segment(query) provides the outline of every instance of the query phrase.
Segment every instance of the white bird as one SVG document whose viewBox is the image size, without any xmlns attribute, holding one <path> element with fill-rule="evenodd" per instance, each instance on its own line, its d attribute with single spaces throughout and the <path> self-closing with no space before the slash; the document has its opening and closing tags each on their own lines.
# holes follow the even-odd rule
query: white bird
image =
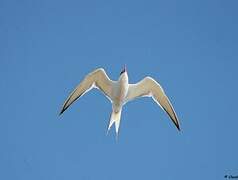
<svg viewBox="0 0 238 180">
<path fill-rule="evenodd" d="M 60 113 L 61 114 L 76 100 L 82 96 L 87 92 L 93 88 L 97 88 L 103 92 L 106 97 L 111 101 L 112 105 L 112 111 L 108 127 L 108 132 L 112 126 L 115 122 L 116 133 L 118 137 L 121 115 L 122 108 L 127 102 L 139 97 L 152 97 L 155 102 L 167 113 L 179 131 L 180 129 L 178 118 L 168 98 L 164 92 L 161 86 L 154 79 L 150 77 L 146 77 L 142 80 L 136 84 L 128 84 L 128 76 L 127 71 L 125 66 L 120 74 L 118 81 L 114 81 L 110 80 L 103 68 L 96 69 L 96 70 L 88 74 L 82 81 L 69 96 L 65 102 L 62 109 Z"/>
</svg>

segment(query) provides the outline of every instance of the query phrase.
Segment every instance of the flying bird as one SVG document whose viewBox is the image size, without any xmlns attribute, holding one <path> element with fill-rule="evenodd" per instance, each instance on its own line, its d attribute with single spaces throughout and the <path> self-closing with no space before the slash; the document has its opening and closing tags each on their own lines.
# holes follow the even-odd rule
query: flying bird
<svg viewBox="0 0 238 180">
<path fill-rule="evenodd" d="M 112 111 L 107 131 L 109 131 L 113 124 L 115 124 L 116 135 L 118 136 L 119 129 L 121 116 L 122 107 L 128 102 L 140 97 L 150 97 L 166 112 L 177 128 L 180 131 L 179 121 L 173 107 L 165 93 L 160 84 L 150 77 L 146 77 L 139 82 L 135 84 L 129 84 L 128 80 L 128 76 L 126 66 L 125 66 L 121 72 L 118 80 L 116 81 L 110 80 L 103 68 L 99 68 L 88 74 L 81 82 L 73 91 L 66 100 L 64 104 L 60 113 L 61 114 L 74 102 L 81 97 L 87 92 L 93 88 L 97 88 L 111 101 L 112 105 Z"/>
</svg>

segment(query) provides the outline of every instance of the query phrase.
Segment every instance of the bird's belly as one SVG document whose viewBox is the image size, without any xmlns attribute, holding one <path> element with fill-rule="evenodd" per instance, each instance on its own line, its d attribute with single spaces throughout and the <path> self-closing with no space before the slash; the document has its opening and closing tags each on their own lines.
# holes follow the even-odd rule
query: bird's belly
<svg viewBox="0 0 238 180">
<path fill-rule="evenodd" d="M 115 91 L 114 99 L 113 101 L 115 102 L 113 102 L 115 106 L 122 106 L 123 104 L 128 91 L 128 87 L 124 85 L 118 85 L 118 86 Z"/>
</svg>

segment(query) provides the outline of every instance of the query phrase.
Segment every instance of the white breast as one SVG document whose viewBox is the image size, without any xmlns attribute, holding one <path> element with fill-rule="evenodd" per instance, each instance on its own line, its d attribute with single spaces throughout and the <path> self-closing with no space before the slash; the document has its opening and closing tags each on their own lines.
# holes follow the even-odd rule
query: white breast
<svg viewBox="0 0 238 180">
<path fill-rule="evenodd" d="M 123 104 L 126 96 L 127 95 L 129 86 L 128 81 L 127 73 L 125 73 L 121 75 L 116 85 L 115 84 L 114 93 L 114 98 L 113 102 L 114 106 L 120 106 L 120 108 Z"/>
</svg>

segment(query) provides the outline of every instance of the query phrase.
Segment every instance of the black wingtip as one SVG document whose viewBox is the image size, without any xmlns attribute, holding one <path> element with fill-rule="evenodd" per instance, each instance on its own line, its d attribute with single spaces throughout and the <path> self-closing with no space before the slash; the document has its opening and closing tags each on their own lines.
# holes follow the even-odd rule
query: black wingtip
<svg viewBox="0 0 238 180">
<path fill-rule="evenodd" d="M 174 123 L 179 132 L 181 132 L 180 125 L 175 123 Z"/>
<path fill-rule="evenodd" d="M 171 116 L 170 116 L 168 112 L 165 108 L 163 108 L 165 112 L 169 115 L 171 119 L 178 130 L 180 133 L 181 130 L 179 124 L 179 122 L 176 115 L 174 111 L 173 112 L 174 115 L 176 119 L 174 120 L 176 120 L 175 122 Z"/>
<path fill-rule="evenodd" d="M 59 116 L 62 115 L 65 110 L 64 108 L 60 111 Z"/>
</svg>

